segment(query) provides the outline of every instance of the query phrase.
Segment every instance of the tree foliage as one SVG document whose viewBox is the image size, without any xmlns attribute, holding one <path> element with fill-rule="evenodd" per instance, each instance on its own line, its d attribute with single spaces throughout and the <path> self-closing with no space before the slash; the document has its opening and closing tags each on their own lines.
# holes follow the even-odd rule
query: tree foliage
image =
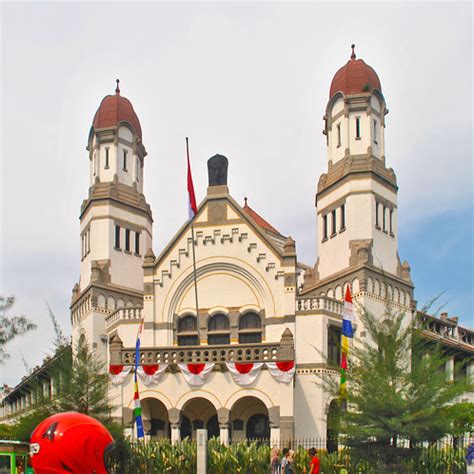
<svg viewBox="0 0 474 474">
<path fill-rule="evenodd" d="M 357 340 L 352 349 L 348 377 L 347 409 L 343 411 L 339 424 L 339 429 L 346 439 L 347 445 L 382 458 L 399 453 L 400 440 L 416 445 L 424 441 L 433 442 L 453 432 L 453 420 L 462 416 L 466 428 L 466 415 L 457 400 L 469 388 L 464 381 L 449 382 L 444 369 L 448 357 L 441 347 L 423 337 L 419 331 L 412 326 L 403 313 L 395 312 L 388 307 L 379 319 L 363 308 L 359 317 L 368 336 L 362 340 Z M 334 397 L 338 396 L 339 380 L 322 375 L 320 385 Z"/>
<path fill-rule="evenodd" d="M 56 389 L 52 399 L 42 397 L 42 389 L 36 389 L 34 384 L 29 388 L 36 392 L 36 404 L 26 415 L 19 420 L 14 429 L 14 435 L 20 439 L 27 440 L 36 426 L 45 418 L 55 413 L 67 411 L 74 411 L 86 414 L 100 420 L 110 431 L 116 440 L 122 429 L 112 422 L 110 414 L 112 408 L 108 401 L 107 391 L 108 385 L 108 375 L 103 364 L 87 342 L 86 338 L 82 333 L 73 351 L 68 345 L 56 353 L 58 361 L 51 370 L 50 375 L 53 381 L 53 385 Z"/>
<path fill-rule="evenodd" d="M 48 314 L 54 329 L 55 336 L 53 341 L 55 352 L 62 349 L 70 344 L 69 339 L 64 333 L 56 317 L 48 303 L 47 304 Z"/>
<path fill-rule="evenodd" d="M 104 364 L 90 347 L 84 334 L 81 334 L 74 350 L 74 355 L 71 367 L 64 367 L 61 377 L 60 392 L 57 403 L 59 411 L 76 411 L 93 417 L 106 423 L 110 418 L 111 407 L 108 401 L 107 392 L 108 376 Z"/>
<path fill-rule="evenodd" d="M 29 320 L 24 316 L 6 316 L 5 312 L 12 308 L 15 302 L 15 296 L 1 297 L 0 299 L 0 363 L 1 363 L 10 356 L 5 349 L 5 345 L 16 337 L 21 335 L 36 328 L 36 325 Z"/>
</svg>

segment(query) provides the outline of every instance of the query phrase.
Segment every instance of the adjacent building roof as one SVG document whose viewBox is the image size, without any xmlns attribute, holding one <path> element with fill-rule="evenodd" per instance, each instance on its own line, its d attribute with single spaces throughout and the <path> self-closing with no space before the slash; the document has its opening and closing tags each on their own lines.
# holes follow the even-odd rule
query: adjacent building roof
<svg viewBox="0 0 474 474">
<path fill-rule="evenodd" d="M 108 95 L 104 97 L 94 117 L 92 126 L 96 129 L 100 128 L 113 127 L 117 126 L 121 122 L 128 122 L 135 130 L 141 141 L 142 138 L 142 132 L 140 123 L 131 103 L 128 99 L 120 95 L 119 82 L 117 78 L 117 86 L 114 95 Z"/>
<path fill-rule="evenodd" d="M 381 85 L 379 77 L 373 68 L 368 65 L 361 59 L 357 59 L 354 51 L 355 45 L 352 45 L 352 52 L 351 59 L 342 67 L 337 71 L 332 81 L 329 94 L 330 98 L 339 91 L 344 93 L 344 95 L 355 94 L 371 91 L 370 90 L 375 88 L 381 91 Z"/>
</svg>

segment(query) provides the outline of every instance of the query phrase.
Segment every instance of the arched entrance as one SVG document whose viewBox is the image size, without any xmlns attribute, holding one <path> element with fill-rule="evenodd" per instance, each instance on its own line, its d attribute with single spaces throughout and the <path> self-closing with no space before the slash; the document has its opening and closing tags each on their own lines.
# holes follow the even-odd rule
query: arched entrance
<svg viewBox="0 0 474 474">
<path fill-rule="evenodd" d="M 266 440 L 270 438 L 270 429 L 268 409 L 262 401 L 255 397 L 251 396 L 246 396 L 237 400 L 231 408 L 230 416 L 232 431 L 232 440 L 235 441 L 246 439 L 255 439 Z"/>
<path fill-rule="evenodd" d="M 168 411 L 163 403 L 159 400 L 155 398 L 146 398 L 141 400 L 142 416 L 145 434 L 151 437 L 162 438 L 170 438 L 170 427 L 168 415 Z"/>
<path fill-rule="evenodd" d="M 339 425 L 340 421 L 341 407 L 341 401 L 338 399 L 333 399 L 330 404 L 328 409 L 327 422 L 327 438 L 326 440 L 327 448 L 328 453 L 337 452 L 338 448 Z"/>
<path fill-rule="evenodd" d="M 215 436 L 219 436 L 219 427 L 217 419 L 217 413 L 216 409 L 212 403 L 206 399 L 200 397 L 196 397 L 186 402 L 181 411 L 181 421 L 180 428 L 181 440 L 186 437 L 195 438 L 196 429 L 207 428 L 209 437 Z"/>
</svg>

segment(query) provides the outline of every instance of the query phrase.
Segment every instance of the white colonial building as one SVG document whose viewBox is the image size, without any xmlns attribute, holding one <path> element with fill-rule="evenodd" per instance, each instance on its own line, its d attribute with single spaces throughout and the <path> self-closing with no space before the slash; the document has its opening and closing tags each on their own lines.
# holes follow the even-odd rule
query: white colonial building
<svg viewBox="0 0 474 474">
<path fill-rule="evenodd" d="M 346 286 L 350 285 L 355 300 L 377 314 L 382 314 L 387 300 L 393 308 L 417 315 L 409 264 L 398 256 L 397 196 L 398 188 L 395 173 L 386 163 L 384 134 L 388 110 L 377 73 L 354 54 L 333 78 L 324 120 L 328 157 L 327 172 L 319 178 L 316 195 L 317 241 L 318 259 L 314 266 L 298 262 L 295 242 L 275 229 L 245 203 L 243 207 L 233 199 L 227 179 L 228 160 L 219 154 L 209 160 L 209 187 L 193 223 L 198 301 L 196 305 L 191 223 L 186 222 L 157 257 L 152 250 L 152 213 L 143 193 L 145 153 L 139 120 L 130 102 L 121 95 L 117 84 L 116 94 L 105 97 L 95 115 L 87 144 L 90 171 L 89 192 L 80 212 L 82 253 L 80 281 L 74 286 L 71 313 L 74 341 L 82 331 L 112 369 L 109 395 L 116 419 L 132 428 L 134 347 L 140 322 L 144 318 L 140 357 L 140 388 L 145 429 L 148 436 L 170 436 L 174 440 L 188 436 L 201 427 L 207 427 L 211 435 L 220 435 L 222 440 L 261 437 L 288 439 L 294 437 L 326 437 L 330 400 L 315 384 L 317 372 L 337 372 L 342 316 L 342 300 Z M 455 345 L 459 354 L 474 353 L 474 334 L 446 317 L 439 324 L 456 327 L 456 332 L 438 334 Z M 357 337 L 366 337 L 363 327 L 355 321 Z"/>
</svg>

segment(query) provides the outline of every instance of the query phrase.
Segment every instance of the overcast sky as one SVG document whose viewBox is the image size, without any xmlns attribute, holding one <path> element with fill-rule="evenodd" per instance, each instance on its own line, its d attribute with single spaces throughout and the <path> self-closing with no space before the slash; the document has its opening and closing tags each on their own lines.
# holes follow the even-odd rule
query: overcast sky
<svg viewBox="0 0 474 474">
<path fill-rule="evenodd" d="M 114 92 L 116 77 L 120 78 L 122 95 L 130 99 L 140 119 L 147 155 L 145 169 L 145 194 L 154 215 L 154 250 L 157 255 L 187 218 L 185 135 L 190 137 L 192 166 L 198 201 L 204 197 L 207 184 L 206 160 L 217 152 L 229 158 L 229 191 L 241 204 L 247 195 L 251 206 L 284 234 L 295 237 L 299 260 L 312 265 L 316 258 L 316 227 L 314 197 L 318 177 L 327 169 L 325 139 L 321 132 L 330 83 L 335 72 L 349 59 L 351 42 L 356 44 L 356 53 L 377 71 L 390 112 L 386 122 L 386 163 L 396 171 L 399 187 L 399 254 L 410 262 L 419 304 L 445 290 L 440 301 L 468 327 L 474 324 L 473 274 L 472 49 L 472 7 L 470 3 L 193 3 L 1 3 L 1 200 L 1 269 L 0 294 L 18 297 L 13 313 L 27 315 L 39 325 L 38 330 L 6 346 L 13 357 L 0 368 L 0 383 L 16 384 L 25 373 L 21 353 L 32 367 L 52 350 L 53 331 L 47 315 L 47 301 L 65 330 L 70 332 L 69 307 L 72 286 L 78 281 L 80 260 L 79 209 L 88 192 L 88 156 L 85 148 L 92 118 L 103 97 Z"/>
</svg>

